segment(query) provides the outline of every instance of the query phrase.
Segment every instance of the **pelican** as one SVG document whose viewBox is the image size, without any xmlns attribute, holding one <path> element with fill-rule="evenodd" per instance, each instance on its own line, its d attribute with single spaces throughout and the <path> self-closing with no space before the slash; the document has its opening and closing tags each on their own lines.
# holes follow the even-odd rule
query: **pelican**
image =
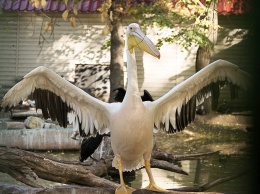
<svg viewBox="0 0 260 194">
<path fill-rule="evenodd" d="M 80 136 L 84 137 L 84 138 L 81 144 L 81 152 L 80 161 L 82 162 L 88 158 L 90 157 L 91 158 L 95 160 L 91 155 L 94 153 L 101 143 L 103 139 L 103 137 L 108 136 L 110 137 L 110 134 L 101 134 L 97 133 L 96 136 L 93 136 L 86 138 L 82 131 L 81 131 L 79 127 L 80 134 L 83 134 Z M 113 91 L 117 91 L 116 95 L 114 96 L 114 100 L 117 102 L 122 102 L 125 95 L 126 91 L 124 88 L 120 87 L 118 88 L 117 88 Z M 141 96 L 142 101 L 152 101 L 154 100 L 151 95 L 147 90 L 144 90 L 144 95 Z M 75 117 L 74 116 L 73 121 L 75 121 Z"/>
<path fill-rule="evenodd" d="M 218 60 L 210 64 L 203 69 L 170 90 L 170 91 L 161 97 L 153 101 L 148 101 L 142 102 L 140 95 L 138 86 L 136 62 L 134 52 L 134 48 L 138 48 L 146 52 L 159 59 L 160 54 L 156 47 L 152 42 L 141 30 L 138 24 L 132 23 L 126 28 L 126 42 L 127 70 L 128 80 L 126 93 L 122 103 L 108 103 L 97 99 L 89 95 L 82 90 L 67 81 L 46 67 L 40 66 L 30 72 L 19 82 L 9 90 L 3 98 L 2 106 L 8 108 L 17 104 L 31 93 L 36 101 L 36 108 L 42 109 L 43 116 L 58 121 L 61 126 L 66 127 L 67 123 L 67 113 L 73 111 L 78 115 L 79 123 L 86 134 L 92 134 L 96 132 L 103 133 L 109 129 L 111 136 L 111 145 L 115 156 L 112 163 L 113 167 L 118 169 L 120 177 L 120 185 L 116 190 L 116 194 L 131 193 L 134 189 L 126 185 L 123 178 L 123 171 L 130 171 L 138 169 L 144 166 L 149 178 L 149 184 L 146 189 L 156 191 L 167 192 L 167 190 L 161 188 L 155 183 L 150 166 L 150 161 L 153 144 L 153 128 L 155 127 L 169 133 L 173 133 L 184 129 L 195 118 L 196 104 L 200 99 L 204 98 L 203 92 L 209 93 L 211 83 L 225 82 L 246 89 L 250 86 L 250 76 L 245 72 L 232 63 L 222 60 Z"/>
</svg>

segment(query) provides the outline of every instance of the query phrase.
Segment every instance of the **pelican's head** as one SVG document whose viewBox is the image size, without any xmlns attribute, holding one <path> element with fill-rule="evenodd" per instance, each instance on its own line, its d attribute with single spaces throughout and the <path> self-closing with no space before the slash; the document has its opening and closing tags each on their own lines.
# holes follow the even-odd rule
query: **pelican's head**
<svg viewBox="0 0 260 194">
<path fill-rule="evenodd" d="M 127 28 L 126 32 L 128 45 L 127 45 L 130 52 L 131 53 L 133 53 L 134 47 L 136 47 L 158 58 L 160 58 L 160 54 L 157 48 L 153 43 L 141 30 L 138 24 L 136 23 L 131 23 Z"/>
</svg>

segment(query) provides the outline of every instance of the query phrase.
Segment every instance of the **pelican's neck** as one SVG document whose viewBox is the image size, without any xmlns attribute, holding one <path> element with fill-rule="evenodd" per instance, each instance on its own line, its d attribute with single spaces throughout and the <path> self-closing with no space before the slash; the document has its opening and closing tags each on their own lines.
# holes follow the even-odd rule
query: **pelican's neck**
<svg viewBox="0 0 260 194">
<path fill-rule="evenodd" d="M 127 49 L 126 53 L 127 57 L 127 75 L 128 79 L 127 82 L 127 87 L 126 94 L 124 99 L 125 103 L 127 101 L 129 104 L 131 101 L 132 105 L 136 104 L 134 105 L 140 104 L 141 101 L 138 84 L 137 71 L 136 61 L 134 51 L 132 55 Z"/>
</svg>

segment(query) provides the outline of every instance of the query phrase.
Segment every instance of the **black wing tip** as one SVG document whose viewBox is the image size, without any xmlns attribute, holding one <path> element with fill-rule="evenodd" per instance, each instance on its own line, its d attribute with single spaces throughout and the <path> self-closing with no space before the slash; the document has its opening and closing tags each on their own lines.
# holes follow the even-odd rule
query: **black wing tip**
<svg viewBox="0 0 260 194">
<path fill-rule="evenodd" d="M 144 91 L 144 95 L 140 98 L 142 98 L 142 101 L 154 101 L 153 97 L 152 96 L 148 91 L 148 90 L 145 89 Z"/>
</svg>

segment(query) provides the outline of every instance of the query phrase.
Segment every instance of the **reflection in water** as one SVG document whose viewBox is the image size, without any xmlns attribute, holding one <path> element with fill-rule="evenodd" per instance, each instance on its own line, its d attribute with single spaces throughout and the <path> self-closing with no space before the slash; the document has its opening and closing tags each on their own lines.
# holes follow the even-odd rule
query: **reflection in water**
<svg viewBox="0 0 260 194">
<path fill-rule="evenodd" d="M 201 185 L 213 181 L 217 179 L 222 178 L 229 176 L 234 175 L 247 169 L 248 165 L 246 164 L 249 162 L 247 157 L 240 156 L 215 156 L 209 159 L 201 160 L 186 160 L 180 162 L 183 170 L 189 173 L 189 175 L 184 175 L 163 170 L 153 168 L 152 170 L 156 183 L 161 187 L 167 189 L 186 187 L 191 187 L 197 185 Z M 207 191 L 222 192 L 233 192 L 243 194 L 248 194 L 249 183 L 250 179 L 249 175 L 244 175 L 233 180 L 223 183 L 212 188 Z M 149 180 L 145 169 L 141 169 L 136 172 L 136 176 L 135 180 L 130 180 L 126 179 L 126 183 L 134 188 L 144 188 L 149 184 Z M 225 158 L 224 164 L 223 161 L 223 157 Z"/>
<path fill-rule="evenodd" d="M 210 162 L 206 160 L 202 160 L 200 159 L 196 161 L 198 162 L 197 163 L 195 172 L 194 183 L 195 185 L 199 185 L 205 183 L 209 181 L 209 172 L 210 172 L 208 168 L 207 167 L 206 163 Z"/>
<path fill-rule="evenodd" d="M 179 188 L 187 186 L 193 186 L 195 170 L 196 168 L 196 160 L 191 161 L 187 160 L 180 162 L 183 170 L 189 173 L 191 175 L 184 175 L 164 170 L 155 168 L 152 168 L 152 172 L 154 176 L 155 182 L 161 187 L 166 189 Z M 126 179 L 126 183 L 134 188 L 143 188 L 149 185 L 149 179 L 147 174 L 144 168 L 142 169 L 137 171 L 135 180 L 128 181 L 128 179 Z"/>
<path fill-rule="evenodd" d="M 182 186 L 180 182 L 174 181 L 175 180 L 175 176 L 176 174 L 171 172 L 160 169 L 152 169 L 152 172 L 154 176 L 155 182 L 163 188 L 168 189 L 172 188 L 181 187 Z M 131 181 L 131 186 L 135 188 L 143 188 L 149 185 L 149 179 L 145 169 L 140 169 L 136 174 L 136 178 L 132 183 Z"/>
</svg>

